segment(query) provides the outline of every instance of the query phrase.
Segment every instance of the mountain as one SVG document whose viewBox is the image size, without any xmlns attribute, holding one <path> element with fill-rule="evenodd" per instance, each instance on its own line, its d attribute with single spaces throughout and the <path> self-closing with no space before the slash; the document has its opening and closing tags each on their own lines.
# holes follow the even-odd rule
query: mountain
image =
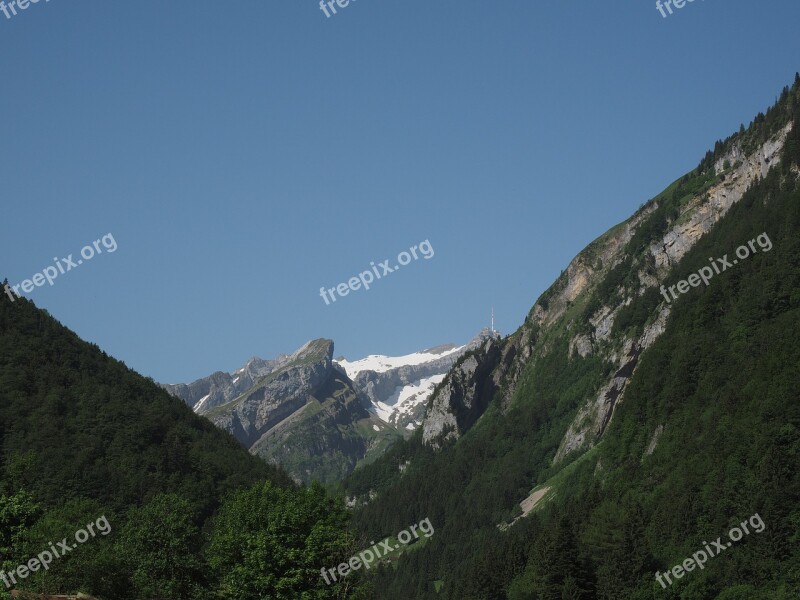
<svg viewBox="0 0 800 600">
<path fill-rule="evenodd" d="M 0 465 L 10 468 L 17 463 L 19 483 L 48 504 L 63 496 L 87 495 L 117 507 L 141 503 L 155 493 L 167 491 L 186 495 L 204 515 L 213 511 L 223 490 L 267 478 L 285 485 L 290 482 L 285 474 L 244 453 L 233 437 L 215 428 L 157 386 L 77 336 L 25 299 L 5 300 L 0 305 L 0 395 Z M 207 463 L 203 469 L 196 468 L 197 463 Z"/>
<path fill-rule="evenodd" d="M 368 404 L 368 409 L 385 422 L 397 427 L 412 431 L 420 424 L 427 400 L 453 364 L 465 353 L 479 347 L 483 340 L 499 336 L 486 327 L 464 346 L 457 347 L 450 343 L 407 355 L 396 357 L 375 354 L 353 362 L 337 358 L 336 363 L 343 368 Z"/>
<path fill-rule="evenodd" d="M 117 600 L 270 597 L 292 600 L 300 597 L 335 598 L 344 593 L 340 585 L 327 586 L 319 577 L 319 564 L 336 564 L 357 550 L 344 508 L 326 497 L 320 486 L 298 489 L 286 473 L 249 454 L 231 435 L 221 430 L 154 383 L 74 334 L 29 300 L 0 295 L 0 581 L 0 598 L 8 598 L 7 586 L 56 598 L 55 594 L 86 592 L 98 597 Z"/>
<path fill-rule="evenodd" d="M 708 152 L 695 168 L 581 251 L 535 303 L 518 331 L 500 340 L 489 340 L 459 358 L 430 398 L 421 427 L 373 463 L 351 474 L 340 487 L 353 504 L 362 534 L 377 537 L 426 516 L 438 529 L 429 542 L 377 575 L 383 599 L 406 598 L 410 588 L 418 599 L 641 599 L 654 597 L 719 600 L 794 599 L 800 586 L 800 558 L 796 534 L 800 516 L 800 406 L 796 398 L 800 371 L 800 74 L 791 89 L 785 88 L 774 106 Z M 768 526 L 738 542 L 700 569 L 675 577 L 669 589 L 656 578 L 719 536 L 757 516 Z"/>
<path fill-rule="evenodd" d="M 325 482 L 337 481 L 351 472 L 359 463 L 372 461 L 415 426 L 433 389 L 457 358 L 493 335 L 487 328 L 464 346 L 444 345 L 401 357 L 374 355 L 356 361 L 332 360 L 334 344 L 329 340 L 310 341 L 290 355 L 283 354 L 272 360 L 253 358 L 233 374 L 218 372 L 189 384 L 163 385 L 166 390 L 183 400 L 197 412 L 233 435 L 254 454 L 284 468 L 299 482 L 309 482 L 315 479 Z"/>
<path fill-rule="evenodd" d="M 208 411 L 215 407 L 228 402 L 239 396 L 255 384 L 256 380 L 277 369 L 289 359 L 289 355 L 279 355 L 275 360 L 264 360 L 254 356 L 240 369 L 232 374 L 219 371 L 200 379 L 190 384 L 162 384 L 162 387 L 175 396 L 180 398 L 200 414 Z"/>
<path fill-rule="evenodd" d="M 332 360 L 334 344 L 331 340 L 318 339 L 307 343 L 290 355 L 283 354 L 272 360 L 253 358 L 233 374 L 218 372 L 189 384 L 163 385 L 165 389 L 185 402 L 220 428 L 231 433 L 252 453 L 286 469 L 296 481 L 309 483 L 314 480 L 329 482 L 341 479 L 363 461 L 368 461 L 380 455 L 403 435 L 396 428 L 382 421 L 368 410 L 368 403 L 362 400 L 347 374 Z"/>
</svg>

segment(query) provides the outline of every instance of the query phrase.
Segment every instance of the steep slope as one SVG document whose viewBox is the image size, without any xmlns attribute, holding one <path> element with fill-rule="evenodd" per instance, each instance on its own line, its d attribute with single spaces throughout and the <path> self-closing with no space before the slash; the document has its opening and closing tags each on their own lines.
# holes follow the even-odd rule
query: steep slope
<svg viewBox="0 0 800 600">
<path fill-rule="evenodd" d="M 773 532 L 748 539 L 736 551 L 663 593 L 669 598 L 787 598 L 798 589 L 798 551 L 791 549 L 800 495 L 796 465 L 800 444 L 797 398 L 800 319 L 800 75 L 791 91 L 785 88 L 777 104 L 740 133 L 716 145 L 698 167 L 582 251 L 532 309 L 521 329 L 498 344 L 489 344 L 459 360 L 431 398 L 423 426 L 411 440 L 397 444 L 384 458 L 347 478 L 342 489 L 359 507 L 357 516 L 367 534 L 377 536 L 427 515 L 438 528 L 433 541 L 379 577 L 384 598 L 402 598 L 412 588 L 418 598 L 649 598 L 663 591 L 653 576 L 703 546 L 700 542 L 759 511 Z M 525 500 L 546 489 L 534 509 Z M 699 283 L 698 273 L 705 273 L 709 285 Z"/>
<path fill-rule="evenodd" d="M 399 432 L 376 417 L 365 409 L 346 375 L 334 368 L 330 370 L 327 379 L 308 395 L 307 402 L 290 416 L 268 430 L 251 447 L 252 452 L 275 464 L 279 464 L 302 481 L 318 480 L 325 482 L 338 481 L 354 470 L 360 462 L 373 460 L 400 438 Z"/>
<path fill-rule="evenodd" d="M 282 354 L 272 361 L 253 357 L 243 368 L 231 374 L 218 372 L 189 384 L 162 385 L 165 389 L 221 428 L 231 433 L 252 452 L 274 464 L 283 466 L 297 481 L 336 481 L 347 475 L 360 463 L 373 461 L 402 436 L 413 430 L 420 421 L 430 394 L 456 360 L 497 334 L 485 329 L 465 346 L 444 345 L 401 357 L 373 355 L 357 361 L 333 360 L 333 342 L 329 340 L 310 341 L 291 355 Z"/>
<path fill-rule="evenodd" d="M 80 494 L 117 506 L 137 504 L 158 492 L 176 492 L 190 499 L 203 512 L 209 515 L 225 490 L 266 478 L 288 484 L 287 476 L 247 455 L 230 435 L 220 431 L 157 386 L 78 337 L 27 300 L 19 299 L 12 303 L 5 295 L 0 301 L 0 464 L 45 503 Z"/>
<path fill-rule="evenodd" d="M 333 503 L 319 486 L 297 489 L 285 473 L 250 455 L 233 437 L 197 415 L 181 401 L 74 334 L 26 299 L 9 300 L 4 293 L 0 299 L 0 582 L 0 597 L 9 598 L 7 587 L 36 594 L 13 597 L 52 598 L 83 592 L 104 600 L 270 597 L 278 599 L 352 597 L 366 599 L 351 585 L 327 585 L 319 578 L 319 564 L 336 564 L 355 551 L 344 508 Z"/>
<path fill-rule="evenodd" d="M 327 381 L 332 369 L 331 358 L 334 344 L 328 340 L 318 340 L 307 343 L 299 349 L 277 369 L 258 379 L 254 383 L 244 394 L 227 403 L 205 412 L 206 416 L 220 427 L 233 433 L 245 446 L 250 447 L 270 429 L 290 416 L 305 405 L 310 395 Z"/>
<path fill-rule="evenodd" d="M 258 379 L 279 368 L 289 357 L 285 355 L 281 355 L 274 360 L 264 360 L 257 357 L 251 358 L 243 367 L 232 374 L 219 371 L 208 376 L 197 380 L 190 384 L 161 384 L 164 389 L 183 400 L 199 414 L 205 413 L 219 405 L 224 404 L 234 399 L 252 387 Z"/>
<path fill-rule="evenodd" d="M 363 407 L 350 379 L 332 361 L 333 341 L 314 339 L 289 356 L 282 356 L 273 361 L 251 361 L 238 375 L 241 381 L 249 382 L 249 387 L 228 401 L 221 401 L 240 385 L 226 374 L 212 376 L 188 386 L 169 386 L 173 393 L 184 394 L 185 401 L 194 402 L 196 411 L 233 435 L 252 452 L 275 464 L 283 465 L 297 481 L 308 482 L 315 480 L 326 482 L 337 480 L 352 471 L 361 460 L 371 460 L 402 436 L 395 428 L 382 422 Z"/>
<path fill-rule="evenodd" d="M 575 332 L 568 338 L 570 358 L 576 353 L 584 357 L 593 354 L 610 363 L 615 368 L 592 403 L 577 415 L 559 453 L 559 459 L 600 437 L 607 424 L 642 351 L 651 345 L 663 331 L 670 309 L 669 303 L 662 304 L 657 311 L 640 311 L 646 320 L 629 337 L 611 336 L 615 321 L 621 315 L 625 326 L 637 317 L 628 307 L 635 298 L 645 294 L 649 308 L 655 309 L 661 297 L 658 288 L 681 258 L 742 198 L 746 190 L 778 164 L 780 154 L 792 125 L 788 122 L 745 156 L 740 141 L 733 141 L 708 172 L 696 172 L 682 178 L 628 220 L 594 241 L 572 261 L 559 279 L 534 306 L 525 325 L 502 349 L 502 357 L 491 352 L 482 359 L 482 367 L 491 371 L 495 386 L 505 385 L 504 397 L 506 401 L 513 395 L 518 375 L 529 360 L 538 338 L 551 338 L 565 331 Z M 424 429 L 425 442 L 438 446 L 442 437 L 452 439 L 458 435 L 452 429 L 445 436 L 441 429 L 453 420 L 455 410 L 472 399 L 451 399 L 452 391 L 445 387 L 433 398 Z M 547 351 L 546 344 L 538 343 L 539 354 Z M 457 368 L 454 377 L 462 373 Z"/>
</svg>

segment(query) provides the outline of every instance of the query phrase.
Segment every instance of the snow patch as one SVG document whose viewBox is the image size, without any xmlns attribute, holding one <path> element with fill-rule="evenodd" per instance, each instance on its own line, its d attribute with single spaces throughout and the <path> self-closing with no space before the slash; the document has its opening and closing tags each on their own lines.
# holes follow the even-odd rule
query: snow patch
<svg viewBox="0 0 800 600">
<path fill-rule="evenodd" d="M 371 355 L 359 360 L 353 361 L 342 360 L 336 361 L 346 372 L 351 379 L 355 378 L 359 372 L 369 370 L 377 372 L 384 372 L 396 368 L 404 366 L 417 365 L 436 360 L 458 352 L 462 350 L 465 346 L 462 346 L 437 354 L 426 352 L 419 352 L 397 357 L 393 357 L 382 355 Z"/>
<path fill-rule="evenodd" d="M 392 417 L 396 415 L 409 415 L 416 406 L 427 401 L 437 384 L 444 380 L 446 374 L 441 374 L 417 380 L 405 386 L 398 386 L 392 395 L 384 402 L 377 402 L 371 409 L 381 420 L 387 423 L 392 422 Z M 406 428 L 415 429 L 416 424 L 408 424 Z"/>
<path fill-rule="evenodd" d="M 211 394 L 209 392 L 209 394 L 200 399 L 195 405 L 193 409 L 195 413 L 198 413 L 203 407 L 209 398 L 210 398 Z"/>
</svg>

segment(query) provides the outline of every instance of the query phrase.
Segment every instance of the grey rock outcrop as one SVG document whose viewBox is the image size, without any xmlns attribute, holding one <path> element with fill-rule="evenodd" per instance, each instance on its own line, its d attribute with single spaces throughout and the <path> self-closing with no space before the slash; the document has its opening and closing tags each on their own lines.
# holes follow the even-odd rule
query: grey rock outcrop
<svg viewBox="0 0 800 600">
<path fill-rule="evenodd" d="M 744 156 L 739 145 L 735 144 L 727 156 L 716 162 L 715 169 L 719 175 L 726 164 L 732 165 L 721 182 L 713 186 L 705 193 L 690 199 L 679 216 L 660 240 L 649 245 L 649 251 L 659 277 L 663 279 L 677 263 L 727 212 L 745 193 L 756 180 L 766 175 L 770 168 L 779 163 L 779 155 L 791 126 L 790 123 L 749 156 Z M 589 319 L 593 328 L 592 342 L 607 342 L 606 356 L 620 366 L 616 374 L 598 391 L 597 395 L 580 408 L 565 435 L 554 458 L 554 463 L 558 463 L 572 453 L 593 446 L 602 436 L 613 416 L 615 407 L 624 400 L 624 389 L 635 368 L 638 355 L 651 346 L 665 330 L 670 310 L 669 305 L 662 305 L 656 318 L 644 330 L 638 340 L 611 340 L 611 334 L 615 317 L 621 307 L 633 301 L 633 295 L 644 290 L 621 290 L 627 296 L 622 304 L 614 308 L 603 306 Z M 638 279 L 641 284 L 659 285 L 659 279 L 640 270 Z M 616 256 L 611 261 L 619 261 L 622 257 Z"/>
<path fill-rule="evenodd" d="M 232 400 L 250 388 L 258 378 L 268 374 L 277 368 L 290 357 L 286 355 L 281 355 L 274 360 L 264 360 L 254 356 L 240 369 L 232 374 L 219 371 L 188 384 L 160 384 L 163 388 L 173 395 L 179 397 L 199 414 L 203 414 L 216 407 Z"/>
<path fill-rule="evenodd" d="M 779 156 L 791 127 L 791 122 L 749 156 L 743 156 L 740 146 L 736 144 L 729 153 L 715 164 L 716 173 L 722 172 L 725 162 L 734 165 L 726 174 L 724 180 L 710 189 L 705 195 L 696 197 L 691 200 L 674 226 L 659 241 L 652 244 L 650 250 L 657 267 L 664 271 L 677 262 L 692 248 L 699 238 L 710 230 L 744 194 L 756 180 L 765 176 L 771 168 L 779 163 Z"/>
<path fill-rule="evenodd" d="M 285 360 L 281 366 L 262 377 L 244 394 L 235 400 L 204 413 L 218 426 L 231 432 L 246 446 L 250 447 L 256 442 L 271 428 L 305 405 L 310 395 L 326 381 L 332 370 L 333 341 L 327 340 L 316 340 L 306 344 Z"/>
<path fill-rule="evenodd" d="M 435 392 L 430 400 L 423 426 L 423 443 L 438 449 L 445 441 L 458 438 L 477 421 L 493 398 L 498 388 L 491 374 L 501 362 L 503 342 L 496 338 L 489 338 L 477 349 L 467 354 L 458 361 Z"/>
<path fill-rule="evenodd" d="M 273 360 L 253 359 L 233 374 L 217 373 L 187 385 L 162 386 L 194 407 L 196 411 L 233 435 L 253 453 L 272 463 L 282 465 L 296 481 L 308 483 L 314 479 L 327 482 L 340 479 L 352 471 L 358 463 L 372 453 L 380 453 L 403 436 L 395 429 L 383 423 L 364 408 L 352 383 L 345 372 L 332 361 L 333 341 L 321 339 L 308 342 L 291 355 L 281 355 Z"/>
</svg>

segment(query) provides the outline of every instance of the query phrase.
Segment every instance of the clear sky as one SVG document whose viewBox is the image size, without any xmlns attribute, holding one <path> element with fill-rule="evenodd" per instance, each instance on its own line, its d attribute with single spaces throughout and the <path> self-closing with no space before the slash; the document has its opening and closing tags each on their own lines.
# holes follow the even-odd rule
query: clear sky
<svg viewBox="0 0 800 600">
<path fill-rule="evenodd" d="M 321 336 L 336 340 L 336 355 L 399 354 L 447 342 L 462 343 L 488 323 L 491 305 L 502 333 L 516 330 L 535 301 L 581 249 L 699 162 L 705 151 L 771 104 L 800 68 L 800 3 L 795 0 L 695 0 L 664 19 L 650 0 L 593 1 L 355 0 L 327 19 L 316 0 L 187 0 L 120 2 L 42 0 L 8 19 L 0 11 L 1 187 L 0 277 L 19 283 L 109 233 L 118 244 L 26 295 L 77 333 L 140 372 L 163 382 L 189 381 L 217 370 L 235 370 L 252 354 L 268 358 Z M 327 306 L 320 293 L 382 262 L 427 239 L 434 252 Z"/>
</svg>

